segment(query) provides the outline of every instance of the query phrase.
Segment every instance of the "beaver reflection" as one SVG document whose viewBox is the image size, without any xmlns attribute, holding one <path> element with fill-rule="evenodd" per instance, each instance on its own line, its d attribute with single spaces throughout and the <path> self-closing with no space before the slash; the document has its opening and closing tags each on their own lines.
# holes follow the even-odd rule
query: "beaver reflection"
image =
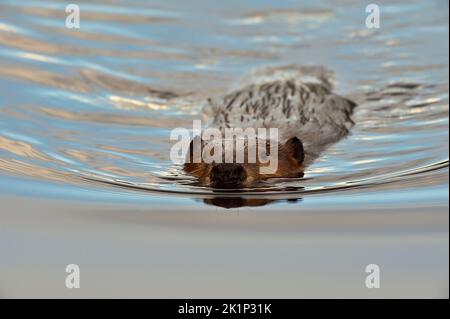
<svg viewBox="0 0 450 319">
<path fill-rule="evenodd" d="M 238 197 L 216 197 L 208 199 L 204 199 L 204 203 L 210 205 L 216 206 L 228 209 L 232 208 L 247 207 L 252 207 L 263 206 L 271 203 L 285 201 L 293 203 L 301 201 L 301 198 L 296 198 L 284 200 L 270 199 L 257 199 L 253 198 L 253 199 Z"/>
<path fill-rule="evenodd" d="M 231 208 L 248 207 L 253 207 L 264 206 L 273 203 L 286 201 L 284 202 L 295 203 L 303 199 L 300 197 L 296 197 L 285 199 L 254 198 L 238 197 L 240 196 L 233 197 L 225 195 L 221 196 L 215 196 L 217 197 L 203 199 L 203 202 L 208 205 L 211 205 L 229 209 Z M 286 193 L 287 194 L 294 191 L 297 192 L 303 189 L 303 187 L 287 187 L 278 190 L 280 194 Z M 264 192 L 264 190 L 258 190 L 256 189 L 252 192 Z M 291 194 L 289 196 L 295 196 L 297 195 Z M 239 190 L 234 190 L 235 192 Z"/>
</svg>

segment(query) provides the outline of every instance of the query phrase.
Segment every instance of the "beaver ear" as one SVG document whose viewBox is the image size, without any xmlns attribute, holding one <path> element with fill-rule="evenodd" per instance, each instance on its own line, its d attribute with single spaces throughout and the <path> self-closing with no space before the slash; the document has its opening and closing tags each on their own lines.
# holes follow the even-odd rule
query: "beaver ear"
<svg viewBox="0 0 450 319">
<path fill-rule="evenodd" d="M 295 136 L 291 138 L 285 143 L 285 147 L 288 153 L 289 154 L 296 160 L 298 164 L 302 164 L 304 162 L 304 158 L 305 158 L 303 145 L 300 139 Z"/>
</svg>

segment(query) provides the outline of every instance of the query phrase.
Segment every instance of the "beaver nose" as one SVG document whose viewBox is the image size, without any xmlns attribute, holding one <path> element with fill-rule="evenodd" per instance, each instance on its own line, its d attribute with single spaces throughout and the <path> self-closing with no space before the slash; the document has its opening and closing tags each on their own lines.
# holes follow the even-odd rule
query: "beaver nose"
<svg viewBox="0 0 450 319">
<path fill-rule="evenodd" d="M 225 163 L 223 164 L 218 164 L 213 167 L 210 174 L 210 178 L 213 183 L 220 184 L 238 184 L 244 181 L 247 176 L 245 169 L 242 165 L 233 163 Z"/>
</svg>

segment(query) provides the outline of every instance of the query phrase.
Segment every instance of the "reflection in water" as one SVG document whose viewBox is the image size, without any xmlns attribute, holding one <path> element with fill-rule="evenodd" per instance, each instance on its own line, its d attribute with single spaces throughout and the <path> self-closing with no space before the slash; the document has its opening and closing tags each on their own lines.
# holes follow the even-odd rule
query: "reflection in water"
<svg viewBox="0 0 450 319">
<path fill-rule="evenodd" d="M 216 197 L 209 199 L 204 199 L 204 203 L 215 206 L 226 208 L 228 209 L 231 208 L 248 207 L 263 206 L 273 202 L 273 200 L 265 199 L 248 199 L 240 197 Z"/>
<path fill-rule="evenodd" d="M 224 196 L 208 198 L 202 199 L 205 204 L 224 208 L 229 209 L 233 208 L 250 207 L 254 207 L 265 206 L 269 204 L 276 203 L 284 203 L 282 202 L 291 203 L 298 203 L 302 201 L 301 197 L 296 198 L 282 199 L 253 198 L 237 197 L 228 197 Z"/>
<path fill-rule="evenodd" d="M 232 208 L 265 206 L 266 205 L 277 202 L 283 202 L 296 203 L 302 200 L 300 195 L 304 189 L 303 187 L 287 187 L 278 189 L 276 193 L 272 193 L 269 197 L 268 190 L 261 185 L 260 188 L 253 188 L 249 190 L 219 190 L 213 189 L 213 193 L 219 194 L 216 196 L 207 196 L 202 200 L 206 204 L 229 209 Z M 246 195 L 251 192 L 251 195 Z"/>
<path fill-rule="evenodd" d="M 448 6 L 439 1 L 389 4 L 382 31 L 366 29 L 361 23 L 361 6 L 355 3 L 295 4 L 283 0 L 269 6 L 259 1 L 241 3 L 158 1 L 150 3 L 126 1 L 120 4 L 98 3 L 83 3 L 81 29 L 71 30 L 63 27 L 65 16 L 64 3 L 47 2 L 12 2 L 0 3 L 0 174 L 27 177 L 90 188 L 108 187 L 119 198 L 122 191 L 202 198 L 206 204 L 224 207 L 260 206 L 287 199 L 338 191 L 348 194 L 358 191 L 390 193 L 400 189 L 425 188 L 448 184 Z M 323 65 L 337 73 L 329 75 L 331 81 L 336 79 L 336 93 L 351 97 L 359 104 L 354 115 L 355 126 L 349 137 L 330 148 L 306 171 L 303 179 L 273 180 L 259 187 L 229 194 L 203 187 L 169 160 L 171 128 L 192 126 L 192 119 L 203 119 L 201 108 L 207 98 L 223 94 L 227 88 L 237 84 L 245 74 L 263 65 Z"/>
</svg>

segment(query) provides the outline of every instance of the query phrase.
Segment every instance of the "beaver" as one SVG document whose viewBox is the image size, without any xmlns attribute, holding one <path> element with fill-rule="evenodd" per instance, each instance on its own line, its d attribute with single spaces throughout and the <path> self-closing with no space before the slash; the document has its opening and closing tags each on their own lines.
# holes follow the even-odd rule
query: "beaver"
<svg viewBox="0 0 450 319">
<path fill-rule="evenodd" d="M 349 99 L 333 93 L 331 72 L 322 67 L 310 67 L 286 66 L 285 67 L 267 68 L 262 71 L 255 72 L 237 87 L 217 99 L 208 99 L 203 111 L 210 119 L 209 128 L 216 128 L 223 132 L 230 128 L 255 128 L 278 128 L 277 142 L 279 146 L 277 152 L 278 166 L 272 173 L 261 173 L 261 166 L 268 165 L 258 159 L 254 162 L 208 162 L 201 159 L 195 163 L 193 156 L 193 138 L 184 168 L 185 172 L 198 178 L 201 184 L 215 188 L 243 188 L 271 178 L 282 178 L 303 177 L 304 171 L 328 146 L 347 136 L 354 123 L 351 118 L 356 103 Z M 261 141 L 258 137 L 256 144 L 266 143 L 261 146 L 269 152 L 270 139 Z M 240 150 L 247 154 L 249 145 L 246 141 Z M 201 145 L 203 149 L 205 143 L 202 138 Z"/>
</svg>

